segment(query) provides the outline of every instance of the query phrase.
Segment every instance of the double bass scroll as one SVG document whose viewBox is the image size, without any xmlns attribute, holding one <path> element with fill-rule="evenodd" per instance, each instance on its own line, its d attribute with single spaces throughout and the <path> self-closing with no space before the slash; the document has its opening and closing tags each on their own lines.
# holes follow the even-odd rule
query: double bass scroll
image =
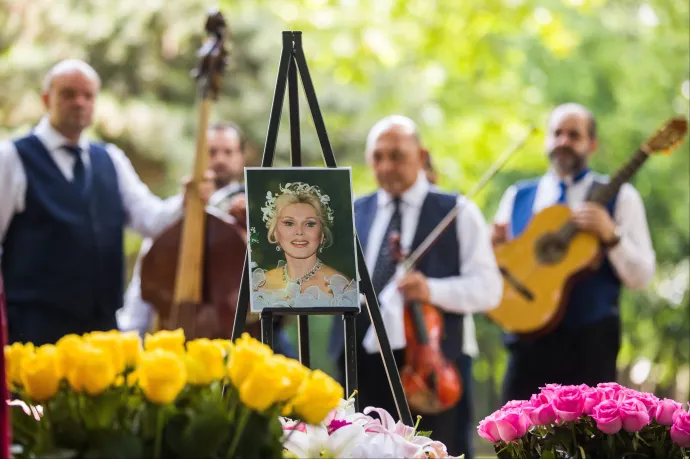
<svg viewBox="0 0 690 459">
<path fill-rule="evenodd" d="M 205 27 L 209 37 L 198 51 L 198 65 L 192 74 L 197 81 L 198 116 L 196 148 L 190 186 L 186 194 L 183 218 L 160 235 L 154 242 L 141 263 L 141 295 L 143 300 L 151 304 L 158 315 L 159 328 L 172 330 L 182 328 L 187 338 L 231 338 L 245 255 L 247 247 L 243 228 L 237 220 L 207 208 L 198 191 L 207 171 L 208 154 L 206 140 L 211 102 L 217 98 L 227 58 L 225 43 L 228 33 L 226 22 L 219 11 L 210 11 Z M 254 336 L 258 336 L 258 327 L 247 329 Z"/>
</svg>

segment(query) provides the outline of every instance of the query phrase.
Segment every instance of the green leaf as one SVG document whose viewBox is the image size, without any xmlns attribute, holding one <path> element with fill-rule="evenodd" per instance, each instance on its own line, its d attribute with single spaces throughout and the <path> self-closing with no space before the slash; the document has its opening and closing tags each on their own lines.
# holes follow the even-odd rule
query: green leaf
<svg viewBox="0 0 690 459">
<path fill-rule="evenodd" d="M 95 446 L 84 455 L 84 459 L 138 459 L 145 456 L 144 451 L 144 445 L 142 439 L 133 434 L 125 432 L 102 432 L 96 437 Z"/>
<path fill-rule="evenodd" d="M 416 436 L 429 437 L 430 439 L 432 432 L 432 431 L 419 431 L 415 433 Z"/>
<path fill-rule="evenodd" d="M 212 457 L 218 452 L 221 445 L 226 440 L 231 429 L 226 414 L 219 410 L 205 412 L 194 417 L 185 428 L 182 434 L 179 453 L 181 457 L 188 457 L 203 458 Z"/>
</svg>

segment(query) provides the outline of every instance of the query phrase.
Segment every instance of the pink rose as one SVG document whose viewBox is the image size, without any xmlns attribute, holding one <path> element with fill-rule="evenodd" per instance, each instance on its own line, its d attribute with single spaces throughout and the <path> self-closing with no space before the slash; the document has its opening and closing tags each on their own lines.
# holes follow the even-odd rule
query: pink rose
<svg viewBox="0 0 690 459">
<path fill-rule="evenodd" d="M 523 410 L 528 416 L 533 425 L 547 425 L 553 423 L 557 417 L 553 405 L 549 400 L 545 394 L 536 394 L 531 397 L 529 402 L 527 402 L 523 408 Z"/>
<path fill-rule="evenodd" d="M 510 442 L 525 435 L 530 425 L 530 421 L 526 414 L 520 409 L 512 409 L 507 411 L 500 411 L 495 418 L 496 427 L 498 431 L 500 439 L 506 442 Z"/>
<path fill-rule="evenodd" d="M 608 383 L 602 383 L 598 384 L 595 390 L 601 394 L 601 399 L 604 400 L 618 399 L 618 396 L 625 388 L 614 382 L 610 382 Z"/>
<path fill-rule="evenodd" d="M 678 402 L 665 398 L 659 402 L 656 408 L 655 413 L 655 418 L 658 424 L 662 425 L 669 426 L 673 425 L 674 415 L 677 411 L 682 410 L 682 405 Z"/>
<path fill-rule="evenodd" d="M 483 438 L 493 443 L 497 443 L 500 439 L 500 435 L 496 423 L 494 416 L 498 413 L 494 413 L 483 420 L 479 423 L 478 430 L 478 434 Z"/>
<path fill-rule="evenodd" d="M 555 394 L 560 390 L 562 386 L 559 384 L 548 384 L 544 387 L 540 388 L 541 392 L 540 393 L 546 396 L 550 401 L 554 399 L 555 398 Z"/>
<path fill-rule="evenodd" d="M 610 435 L 616 434 L 622 427 L 622 422 L 619 411 L 619 403 L 615 400 L 606 400 L 595 406 L 592 412 L 592 417 L 595 421 L 599 430 Z"/>
<path fill-rule="evenodd" d="M 650 393 L 642 392 L 630 389 L 623 390 L 623 392 L 625 399 L 632 398 L 639 400 L 640 402 L 644 404 L 650 417 L 650 419 L 654 417 L 659 400 L 657 397 Z"/>
<path fill-rule="evenodd" d="M 554 406 L 557 415 L 560 420 L 566 422 L 572 421 L 579 418 L 583 413 L 585 398 L 580 387 L 576 386 L 563 386 L 555 393 L 555 397 L 552 402 Z"/>
<path fill-rule="evenodd" d="M 522 408 L 526 402 L 525 400 L 513 400 L 508 402 L 503 406 L 502 410 L 508 410 L 512 408 Z"/>
<path fill-rule="evenodd" d="M 623 429 L 629 433 L 637 432 L 650 422 L 650 418 L 647 407 L 637 398 L 629 398 L 620 403 L 619 411 L 623 424 Z"/>
<path fill-rule="evenodd" d="M 679 447 L 690 448 L 690 413 L 681 409 L 680 411 L 676 412 L 675 419 L 670 431 L 671 438 Z"/>
<path fill-rule="evenodd" d="M 591 389 L 585 392 L 585 399 L 583 409 L 584 414 L 591 415 L 595 406 L 599 404 L 602 400 L 602 392 L 596 389 Z"/>
</svg>

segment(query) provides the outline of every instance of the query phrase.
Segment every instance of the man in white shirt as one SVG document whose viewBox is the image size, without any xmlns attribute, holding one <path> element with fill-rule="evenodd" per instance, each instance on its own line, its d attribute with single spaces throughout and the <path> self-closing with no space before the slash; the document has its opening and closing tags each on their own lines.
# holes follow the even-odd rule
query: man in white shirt
<svg viewBox="0 0 690 459">
<path fill-rule="evenodd" d="M 381 301 L 382 313 L 398 368 L 403 367 L 405 346 L 401 303 L 418 302 L 434 305 L 443 314 L 445 335 L 440 342 L 445 358 L 457 366 L 464 383 L 464 393 L 458 405 L 436 415 L 423 415 L 420 429 L 433 431 L 432 438 L 446 444 L 449 454 L 472 456 L 471 439 L 476 433 L 471 410 L 472 357 L 477 352 L 471 313 L 487 311 L 497 306 L 502 295 L 502 280 L 497 268 L 486 223 L 478 207 L 464 196 L 442 193 L 432 187 L 426 177 L 424 162 L 427 153 L 421 142 L 417 127 L 411 119 L 400 116 L 390 116 L 377 123 L 370 132 L 367 143 L 366 157 L 374 172 L 379 188 L 375 193 L 358 199 L 355 203 L 355 223 L 374 288 Z M 357 316 L 357 343 L 359 400 L 361 407 L 374 406 L 385 408 L 393 415 L 397 414 L 379 351 L 372 337 L 371 325 L 368 314 L 364 310 Z M 395 265 L 391 251 L 391 236 L 399 234 L 403 251 L 410 254 L 456 205 L 461 209 L 455 221 L 419 263 L 416 270 L 399 279 L 394 277 Z M 334 320 L 330 353 L 344 367 L 342 320 Z M 400 293 L 402 301 L 397 307 L 387 302 L 381 293 L 389 283 Z"/>
<path fill-rule="evenodd" d="M 606 256 L 600 268 L 594 273 L 578 281 L 570 294 L 563 319 L 555 330 L 534 340 L 514 335 L 506 335 L 509 360 L 504 385 L 504 400 L 528 399 L 546 384 L 596 384 L 616 380 L 616 361 L 621 338 L 618 304 L 621 285 L 637 290 L 645 289 L 655 273 L 655 255 L 651 242 L 642 199 L 633 186 L 627 183 L 622 185 L 616 197 L 605 206 L 585 201 L 590 189 L 607 183 L 607 178 L 589 170 L 588 164 L 598 147 L 596 120 L 588 109 L 578 104 L 569 103 L 556 107 L 550 115 L 546 137 L 546 151 L 552 166 L 542 178 L 519 183 L 506 190 L 494 219 L 493 240 L 495 244 L 517 237 L 527 226 L 533 214 L 557 203 L 565 204 L 573 209 L 573 221 L 582 229 L 596 234 L 600 239 Z"/>
<path fill-rule="evenodd" d="M 55 65 L 46 76 L 41 95 L 48 113 L 27 136 L 0 143 L 0 215 L 1 267 L 6 286 L 9 342 L 53 343 L 66 334 L 116 329 L 115 311 L 121 306 L 124 277 L 123 228 L 127 225 L 146 237 L 155 237 L 182 216 L 182 197 L 160 200 L 139 179 L 126 155 L 115 146 L 90 142 L 82 132 L 91 124 L 94 105 L 100 86 L 100 80 L 94 69 L 82 60 L 66 60 Z M 210 195 L 211 183 L 206 183 L 199 189 L 203 199 Z"/>
</svg>

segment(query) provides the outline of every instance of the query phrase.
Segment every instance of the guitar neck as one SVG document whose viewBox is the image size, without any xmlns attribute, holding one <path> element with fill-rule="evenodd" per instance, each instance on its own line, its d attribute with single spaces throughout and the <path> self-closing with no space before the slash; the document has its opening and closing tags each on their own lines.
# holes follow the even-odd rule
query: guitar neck
<svg viewBox="0 0 690 459">
<path fill-rule="evenodd" d="M 641 149 L 636 151 L 624 166 L 620 168 L 610 181 L 606 184 L 596 189 L 588 200 L 604 206 L 617 194 L 623 184 L 629 181 L 637 172 L 645 162 L 649 155 Z"/>
<path fill-rule="evenodd" d="M 198 186 L 191 186 L 186 194 L 180 244 L 179 257 L 177 267 L 174 300 L 174 304 L 189 303 L 201 304 L 203 294 L 203 261 L 206 222 L 205 213 L 205 205 L 200 196 Z M 197 143 L 192 179 L 192 185 L 199 185 L 203 182 L 205 173 L 207 169 L 207 150 L 206 137 L 210 100 L 204 98 L 201 102 L 199 117 Z"/>
</svg>

